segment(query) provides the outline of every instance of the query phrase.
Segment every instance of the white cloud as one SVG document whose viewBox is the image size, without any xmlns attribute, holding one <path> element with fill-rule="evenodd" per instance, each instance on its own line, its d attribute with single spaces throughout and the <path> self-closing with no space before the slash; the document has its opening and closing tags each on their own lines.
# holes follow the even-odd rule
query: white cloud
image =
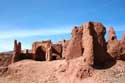
<svg viewBox="0 0 125 83">
<path fill-rule="evenodd" d="M 13 49 L 13 39 L 22 38 L 36 36 L 44 36 L 44 37 L 48 36 L 57 35 L 71 33 L 71 31 L 73 27 L 74 26 L 65 26 L 61 27 L 49 28 L 41 28 L 37 29 L 39 28 L 35 29 L 36 28 L 32 29 L 12 29 L 12 28 L 9 30 L 0 30 L 0 44 L 1 42 L 0 47 L 0 52 L 4 51 L 8 51 Z M 120 33 L 122 35 L 123 32 L 125 32 L 125 25 L 120 25 L 122 26 L 114 26 L 114 28 L 117 34 Z M 107 32 L 108 33 L 109 26 L 106 26 Z M 23 46 L 25 47 L 23 48 L 28 48 L 29 45 L 26 46 L 28 47 L 26 47 L 25 43 Z M 107 34 L 106 37 L 107 39 Z M 9 40 L 10 39 L 12 40 Z"/>
<path fill-rule="evenodd" d="M 65 26 L 61 27 L 49 28 L 41 28 L 37 29 L 39 28 L 35 29 L 36 28 L 28 29 L 24 28 L 26 29 L 22 28 L 24 29 L 11 29 L 10 27 L 10 30 L 0 30 L 0 39 L 5 39 L 12 38 L 10 39 L 21 38 L 25 37 L 40 36 L 49 36 L 63 34 L 71 33 L 72 27 L 74 26 Z M 125 25 L 120 25 L 122 26 L 117 26 L 113 27 L 116 32 L 124 31 L 125 33 L 125 27 L 124 29 Z M 109 27 L 110 26 L 106 26 L 106 29 L 108 33 Z"/>
<path fill-rule="evenodd" d="M 0 31 L 0 39 L 15 38 L 25 37 L 38 36 L 49 36 L 53 35 L 66 34 L 71 32 L 72 28 L 71 26 L 66 27 L 68 26 L 64 27 L 66 26 L 62 27 L 54 28 L 49 28 L 35 29 L 21 29 L 23 30 L 19 29 L 15 29 L 17 30 L 12 29 L 3 31 Z"/>
<path fill-rule="evenodd" d="M 47 37 L 52 36 L 64 34 L 71 33 L 72 27 L 74 26 L 64 26 L 62 27 L 47 28 L 41 28 L 37 29 L 39 28 L 35 29 L 35 28 L 30 29 L 24 28 L 26 29 L 22 28 L 24 29 L 13 28 L 7 29 L 7 28 L 3 30 L 2 29 L 1 27 L 0 34 L 0 44 L 1 42 L 0 47 L 0 52 L 13 50 L 13 39 L 17 39 L 29 37 L 30 39 L 30 37 L 39 36 Z M 25 48 L 30 48 L 31 45 L 29 44 L 25 45 L 24 41 L 22 39 L 21 43 L 22 41 L 22 47 Z"/>
<path fill-rule="evenodd" d="M 8 49 L 0 48 L 0 52 L 12 51 L 11 50 L 13 49 Z"/>
</svg>

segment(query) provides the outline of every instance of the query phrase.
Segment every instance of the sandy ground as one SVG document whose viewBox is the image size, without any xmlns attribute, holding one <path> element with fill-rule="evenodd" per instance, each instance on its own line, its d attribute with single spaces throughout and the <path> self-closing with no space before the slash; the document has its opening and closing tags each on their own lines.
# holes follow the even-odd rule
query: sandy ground
<svg viewBox="0 0 125 83">
<path fill-rule="evenodd" d="M 17 62 L 8 66 L 8 71 L 6 72 L 1 76 L 0 77 L 0 83 L 61 83 L 65 81 L 60 80 L 62 79 L 60 78 L 65 78 L 65 72 L 60 71 L 60 67 L 62 70 L 61 66 L 65 64 L 65 61 L 63 60 L 48 61 L 38 62 L 40 61 L 27 60 L 24 60 Z M 111 68 L 105 69 L 95 69 L 94 74 L 92 77 L 89 77 L 81 80 L 79 83 L 125 83 L 125 62 L 121 61 L 117 61 L 117 63 L 113 66 Z M 69 82 L 68 83 L 72 83 L 73 82 Z M 67 83 L 67 82 L 66 82 L 64 83 Z M 67 79 L 68 81 L 68 78 Z"/>
</svg>

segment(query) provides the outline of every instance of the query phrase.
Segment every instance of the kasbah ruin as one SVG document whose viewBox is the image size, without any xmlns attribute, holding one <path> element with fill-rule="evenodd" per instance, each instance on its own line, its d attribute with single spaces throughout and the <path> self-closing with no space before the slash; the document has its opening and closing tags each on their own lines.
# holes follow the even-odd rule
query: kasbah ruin
<svg viewBox="0 0 125 83">
<path fill-rule="evenodd" d="M 21 42 L 18 42 L 16 39 L 14 42 L 14 50 L 13 55 L 11 61 L 11 63 L 14 63 L 21 60 L 26 59 L 31 59 L 39 61 L 48 61 L 60 59 L 65 59 L 66 61 L 79 57 L 83 57 L 83 62 L 87 64 L 88 65 L 95 66 L 99 65 L 98 66 L 107 64 L 107 62 L 112 62 L 118 60 L 125 60 L 125 35 L 124 33 L 121 40 L 118 40 L 114 30 L 111 26 L 108 32 L 108 38 L 107 42 L 106 39 L 104 37 L 106 33 L 106 29 L 102 23 L 98 22 L 88 22 L 80 26 L 75 26 L 72 31 L 71 34 L 72 36 L 70 40 L 63 40 L 58 42 L 60 43 L 54 44 L 50 41 L 52 40 L 50 40 L 35 42 L 32 45 L 32 50 L 28 50 L 28 48 L 24 53 L 21 48 Z"/>
</svg>

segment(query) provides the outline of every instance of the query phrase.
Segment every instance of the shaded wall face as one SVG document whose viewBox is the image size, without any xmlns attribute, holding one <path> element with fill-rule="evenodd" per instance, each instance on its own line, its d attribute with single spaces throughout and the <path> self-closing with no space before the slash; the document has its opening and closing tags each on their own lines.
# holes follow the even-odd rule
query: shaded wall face
<svg viewBox="0 0 125 83">
<path fill-rule="evenodd" d="M 53 44 L 49 41 L 45 41 L 47 42 L 34 42 L 32 45 L 32 52 L 34 56 L 35 59 L 41 60 L 45 60 L 46 51 L 48 47 L 46 46 L 49 44 L 53 45 L 52 46 L 52 53 L 56 54 L 57 55 L 61 56 L 62 52 L 62 46 L 59 44 Z"/>
<path fill-rule="evenodd" d="M 106 42 L 104 37 L 105 33 L 105 31 L 106 31 L 104 26 L 102 25 L 103 24 L 90 22 L 88 23 L 84 25 L 83 24 L 83 29 L 82 44 L 84 45 L 82 45 L 84 49 L 83 48 L 84 52 L 83 50 L 83 56 L 87 57 L 86 58 L 86 63 L 88 60 L 89 64 L 92 64 L 92 60 L 94 64 L 104 64 L 108 59 L 112 59 L 111 58 L 108 54 L 107 56 L 106 47 Z"/>
<path fill-rule="evenodd" d="M 90 29 L 91 33 L 92 37 L 93 35 L 93 45 L 94 59 L 94 64 L 104 64 L 108 59 L 112 59 L 111 58 L 108 54 L 107 56 L 106 47 L 106 42 L 104 37 L 105 33 L 105 31 L 106 31 L 104 26 L 102 24 L 98 23 L 90 23 L 91 31 Z"/>
<path fill-rule="evenodd" d="M 40 46 L 36 49 L 35 54 L 35 60 L 41 61 L 45 60 L 45 57 L 46 53 L 43 47 L 41 46 Z"/>
<path fill-rule="evenodd" d="M 72 37 L 68 44 L 68 46 L 66 46 L 66 48 L 64 52 L 66 53 L 62 53 L 66 55 L 64 56 L 66 60 L 67 58 L 67 60 L 71 59 L 82 56 L 82 35 L 83 33 L 82 28 L 78 27 L 74 27 L 74 29 L 72 31 Z"/>
<path fill-rule="evenodd" d="M 61 55 L 62 53 L 62 46 L 58 44 L 53 44 L 52 47 L 52 53 L 57 53 L 55 54 Z"/>
</svg>

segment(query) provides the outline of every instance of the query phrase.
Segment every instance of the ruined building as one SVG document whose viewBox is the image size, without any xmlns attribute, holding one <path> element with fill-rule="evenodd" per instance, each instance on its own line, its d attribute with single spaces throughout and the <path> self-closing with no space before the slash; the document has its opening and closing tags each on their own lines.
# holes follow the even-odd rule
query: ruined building
<svg viewBox="0 0 125 83">
<path fill-rule="evenodd" d="M 70 40 L 64 40 L 57 44 L 53 44 L 51 41 L 52 40 L 38 42 L 34 42 L 32 45 L 32 51 L 30 54 L 31 57 L 32 55 L 32 59 L 37 60 L 43 61 L 44 60 L 51 60 L 58 59 L 62 58 L 67 60 L 66 61 L 82 56 L 85 63 L 86 63 L 89 65 L 97 65 L 104 64 L 109 61 L 113 61 L 118 59 L 125 60 L 125 33 L 123 36 L 121 41 L 117 40 L 117 37 L 113 28 L 112 27 L 109 29 L 108 36 L 108 41 L 106 41 L 104 37 L 106 33 L 106 29 L 102 23 L 94 22 L 89 22 L 80 26 L 75 26 L 72 31 L 71 34 L 72 36 Z M 14 44 L 14 53 L 13 57 L 12 62 L 19 61 L 17 60 L 17 56 L 21 54 L 21 43 L 17 43 L 17 41 L 15 41 Z"/>
<path fill-rule="evenodd" d="M 21 59 L 19 59 L 21 52 L 21 42 L 17 42 L 17 40 L 14 40 L 14 50 L 11 62 L 12 63 L 17 61 Z"/>
<path fill-rule="evenodd" d="M 31 51 L 27 49 L 28 50 L 22 51 L 21 50 L 21 45 L 20 41 L 17 45 L 17 40 L 15 40 L 14 43 L 14 50 L 11 62 L 14 63 L 12 62 L 16 62 L 20 60 L 27 59 L 33 59 L 39 61 L 43 61 L 48 60 L 48 61 L 52 60 L 61 59 L 62 55 L 62 45 L 60 44 L 53 44 L 51 41 L 51 40 L 36 42 L 35 41 L 32 45 L 32 50 Z"/>
</svg>

